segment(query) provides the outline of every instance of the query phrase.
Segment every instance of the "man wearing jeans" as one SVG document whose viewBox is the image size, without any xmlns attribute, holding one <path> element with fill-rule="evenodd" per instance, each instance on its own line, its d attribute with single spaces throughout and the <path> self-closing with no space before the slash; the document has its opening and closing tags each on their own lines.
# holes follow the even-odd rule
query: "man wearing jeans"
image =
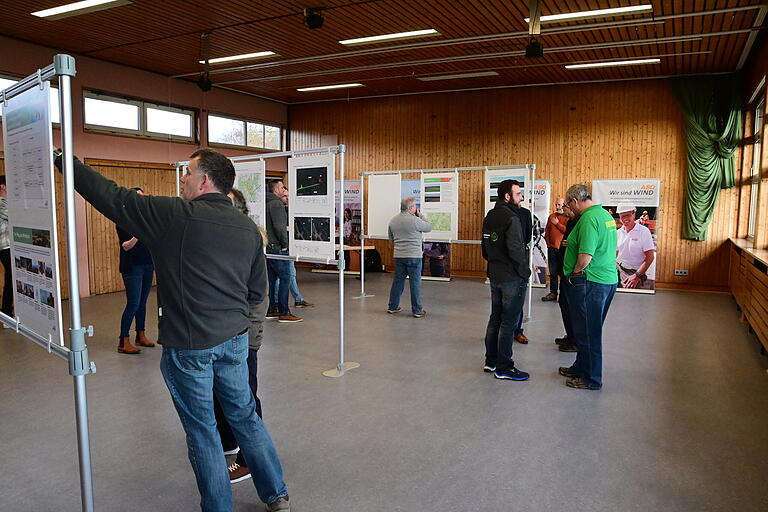
<svg viewBox="0 0 768 512">
<path fill-rule="evenodd" d="M 388 232 L 390 241 L 394 243 L 395 274 L 390 293 L 387 313 L 393 314 L 401 311 L 399 304 L 404 288 L 406 276 L 409 278 L 412 313 L 414 317 L 420 318 L 426 315 L 421 303 L 422 250 L 422 233 L 431 232 L 431 224 L 419 214 L 414 197 L 407 197 L 401 201 L 401 212 L 390 220 Z"/>
<path fill-rule="evenodd" d="M 555 205 L 555 211 L 549 216 L 545 230 L 545 237 L 548 255 L 548 261 L 550 280 L 550 291 L 546 296 L 542 298 L 542 301 L 557 301 L 558 297 L 558 283 L 562 269 L 562 264 L 560 247 L 566 230 L 566 225 L 569 219 L 567 215 L 564 211 L 564 198 L 557 198 Z"/>
<path fill-rule="evenodd" d="M 503 180 L 497 188 L 498 199 L 496 205 L 486 216 L 483 222 L 482 245 L 482 255 L 488 261 L 487 271 L 491 292 L 491 313 L 487 326 L 485 340 L 485 362 L 484 371 L 494 373 L 495 378 L 518 381 L 528 380 L 529 374 L 516 368 L 512 356 L 513 336 L 522 312 L 529 278 L 531 273 L 529 261 L 529 250 L 526 241 L 520 204 L 522 196 L 520 183 L 515 180 Z"/>
<path fill-rule="evenodd" d="M 282 181 L 277 180 L 268 182 L 268 190 L 266 194 L 266 228 L 268 239 L 267 254 L 273 254 L 287 256 L 289 247 L 288 218 L 285 206 L 281 198 L 285 189 Z M 289 309 L 288 303 L 290 280 L 290 269 L 294 262 L 289 260 L 273 259 L 267 258 L 267 265 L 269 280 L 269 310 L 266 318 L 277 318 L 280 323 L 291 323 L 303 321 L 300 317 L 293 315 Z M 277 297 L 276 303 L 273 297 Z"/>
<path fill-rule="evenodd" d="M 593 203 L 588 188 L 584 185 L 572 185 L 566 193 L 566 204 L 580 219 L 567 239 L 567 245 L 563 265 L 563 272 L 568 282 L 566 289 L 572 332 L 577 350 L 576 362 L 570 367 L 561 367 L 558 372 L 567 378 L 566 385 L 571 388 L 597 390 L 602 388 L 602 328 L 617 287 L 618 279 L 615 264 L 617 241 L 617 232 L 615 220 L 601 205 Z"/>
<path fill-rule="evenodd" d="M 254 223 L 235 209 L 226 194 L 231 190 L 235 174 L 231 161 L 216 151 L 201 149 L 192 154 L 188 169 L 181 180 L 182 197 L 144 196 L 118 185 L 76 160 L 74 169 L 76 190 L 102 214 L 142 240 L 151 251 L 158 276 L 158 294 L 164 312 L 159 325 L 159 341 L 163 346 L 161 370 L 186 434 L 189 456 L 201 496 L 201 509 L 206 512 L 232 511 L 232 496 L 225 458 L 216 426 L 213 401 L 215 395 L 243 450 L 259 496 L 270 512 L 291 510 L 280 462 L 271 438 L 256 412 L 254 399 L 248 384 L 248 346 L 249 314 L 265 299 L 266 275 L 262 238 Z M 55 164 L 61 168 L 60 156 Z"/>
</svg>

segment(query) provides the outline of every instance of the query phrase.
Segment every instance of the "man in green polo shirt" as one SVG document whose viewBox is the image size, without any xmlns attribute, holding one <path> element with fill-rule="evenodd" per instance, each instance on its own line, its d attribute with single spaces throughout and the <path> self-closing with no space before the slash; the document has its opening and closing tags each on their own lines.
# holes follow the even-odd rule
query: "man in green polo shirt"
<svg viewBox="0 0 768 512">
<path fill-rule="evenodd" d="M 567 378 L 566 385 L 572 388 L 595 390 L 602 388 L 602 328 L 617 287 L 618 279 L 615 264 L 617 233 L 615 220 L 601 205 L 593 203 L 588 188 L 584 185 L 572 185 L 566 193 L 566 204 L 580 219 L 568 238 L 563 265 L 564 274 L 569 281 L 567 288 L 569 309 L 577 350 L 576 362 L 570 367 L 561 367 L 558 372 Z"/>
</svg>

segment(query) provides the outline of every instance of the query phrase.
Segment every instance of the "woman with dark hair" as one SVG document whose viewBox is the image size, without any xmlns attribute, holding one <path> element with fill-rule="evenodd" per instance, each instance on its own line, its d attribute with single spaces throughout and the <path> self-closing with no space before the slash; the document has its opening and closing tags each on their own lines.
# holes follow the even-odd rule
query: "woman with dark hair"
<svg viewBox="0 0 768 512">
<path fill-rule="evenodd" d="M 119 343 L 117 349 L 118 353 L 131 354 L 138 354 L 142 350 L 130 343 L 130 328 L 135 317 L 136 345 L 144 347 L 152 347 L 156 345 L 145 337 L 146 302 L 152 286 L 154 268 L 151 255 L 147 247 L 135 237 L 116 225 L 116 229 L 120 244 L 120 265 L 119 269 L 124 281 L 127 301 L 121 320 Z M 140 195 L 144 195 L 143 189 L 137 187 L 132 188 Z"/>
</svg>

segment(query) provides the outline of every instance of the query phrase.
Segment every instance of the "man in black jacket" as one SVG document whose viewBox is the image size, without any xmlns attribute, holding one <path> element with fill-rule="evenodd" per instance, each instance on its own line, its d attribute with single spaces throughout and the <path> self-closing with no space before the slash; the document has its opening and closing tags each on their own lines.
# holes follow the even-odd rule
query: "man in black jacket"
<svg viewBox="0 0 768 512">
<path fill-rule="evenodd" d="M 203 511 L 232 511 L 232 496 L 226 464 L 214 417 L 213 400 L 214 392 L 236 435 L 252 473 L 257 492 L 269 511 L 290 510 L 282 468 L 270 435 L 256 413 L 254 399 L 248 384 L 248 334 L 258 307 L 264 299 L 266 275 L 262 239 L 255 224 L 246 216 L 234 209 L 228 197 L 235 175 L 231 161 L 217 152 L 201 149 L 192 154 L 188 169 L 182 178 L 182 198 L 139 195 L 135 191 L 120 187 L 82 163 L 75 161 L 75 189 L 101 213 L 143 241 L 151 251 L 157 271 L 158 295 L 164 311 L 159 323 L 159 341 L 163 346 L 161 370 L 186 433 L 189 457 L 197 480 Z"/>
<path fill-rule="evenodd" d="M 484 371 L 494 373 L 495 378 L 519 381 L 528 380 L 529 374 L 516 368 L 512 356 L 512 347 L 514 332 L 524 304 L 528 281 L 530 276 L 529 253 L 524 234 L 522 215 L 519 207 L 522 197 L 520 183 L 515 180 L 504 180 L 497 186 L 498 200 L 495 207 L 486 216 L 483 223 L 482 248 L 483 257 L 488 261 L 488 274 L 491 289 L 492 309 L 487 327 L 485 339 L 486 350 Z"/>
<path fill-rule="evenodd" d="M 288 214 L 281 197 L 285 190 L 283 182 L 278 180 L 268 182 L 266 197 L 266 229 L 268 238 L 267 253 L 271 254 L 287 256 L 289 252 Z M 304 319 L 292 314 L 288 307 L 289 291 L 291 279 L 291 266 L 295 264 L 290 260 L 268 259 L 267 263 L 269 280 L 269 309 L 266 318 L 277 318 L 280 323 L 288 323 L 299 322 Z M 277 296 L 277 303 L 273 298 Z"/>
</svg>

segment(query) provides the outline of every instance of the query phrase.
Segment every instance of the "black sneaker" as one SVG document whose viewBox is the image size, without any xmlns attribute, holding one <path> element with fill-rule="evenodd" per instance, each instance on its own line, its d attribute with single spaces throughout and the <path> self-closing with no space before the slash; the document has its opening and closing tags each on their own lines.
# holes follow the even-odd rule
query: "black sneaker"
<svg viewBox="0 0 768 512">
<path fill-rule="evenodd" d="M 571 343 L 565 343 L 558 346 L 558 350 L 562 352 L 576 352 L 578 351 L 576 345 Z"/>
<path fill-rule="evenodd" d="M 560 375 L 569 378 L 577 377 L 577 374 L 569 367 L 559 367 L 558 372 Z"/>
<path fill-rule="evenodd" d="M 601 386 L 594 385 L 586 382 L 579 377 L 572 377 L 566 380 L 566 386 L 572 388 L 578 389 L 593 390 L 600 390 Z"/>
<path fill-rule="evenodd" d="M 494 377 L 497 379 L 503 379 L 508 380 L 521 381 L 528 380 L 530 376 L 529 373 L 524 372 L 518 369 L 513 366 L 511 366 L 504 370 L 496 370 L 494 373 Z"/>
<path fill-rule="evenodd" d="M 495 372 L 496 368 L 496 366 L 487 364 L 483 367 L 483 371 L 487 373 L 491 373 Z"/>
<path fill-rule="evenodd" d="M 567 336 L 565 336 L 560 338 L 555 338 L 555 343 L 559 345 L 561 345 L 569 342 Z"/>
<path fill-rule="evenodd" d="M 295 302 L 294 305 L 297 309 L 298 308 L 314 307 L 314 304 L 312 303 L 307 302 L 306 300 L 302 300 L 302 301 Z"/>
</svg>

